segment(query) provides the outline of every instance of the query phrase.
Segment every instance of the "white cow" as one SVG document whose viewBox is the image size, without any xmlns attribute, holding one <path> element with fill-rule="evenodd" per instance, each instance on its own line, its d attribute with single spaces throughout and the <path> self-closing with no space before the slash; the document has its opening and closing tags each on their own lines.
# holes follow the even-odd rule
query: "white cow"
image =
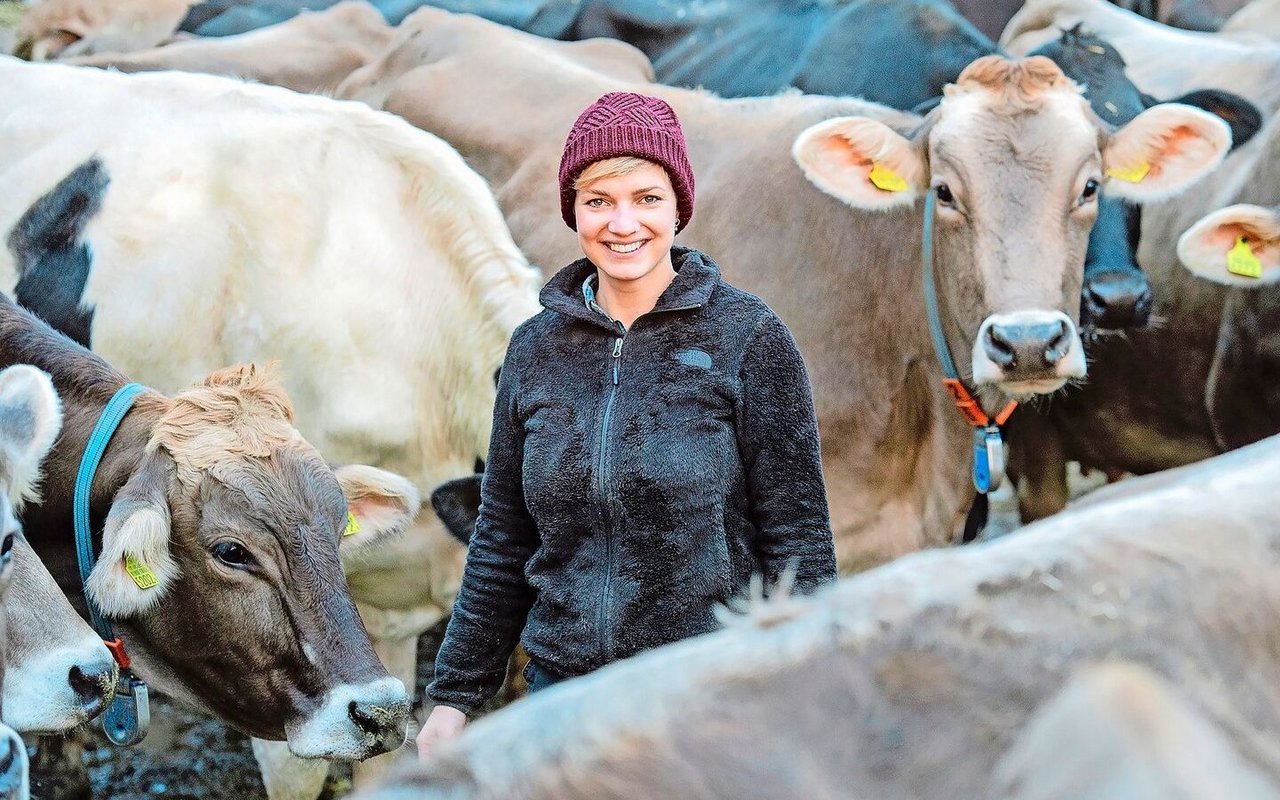
<svg viewBox="0 0 1280 800">
<path fill-rule="evenodd" d="M 469 474 L 487 449 L 497 370 L 513 328 L 536 311 L 538 278 L 513 243 L 487 186 L 447 144 L 399 119 L 364 106 L 211 76 L 174 73 L 125 74 L 0 58 L 0 226 L 15 243 L 36 202 L 67 225 L 61 257 L 48 256 L 38 244 L 0 252 L 0 285 L 65 330 L 80 322 L 94 349 L 129 374 L 160 390 L 173 390 L 222 363 L 278 358 L 304 434 L 330 461 L 372 463 L 408 476 L 425 495 L 446 479 Z M 392 673 L 412 686 L 416 638 L 451 608 L 464 551 L 425 508 L 407 535 L 388 545 L 345 554 L 349 583 L 379 655 Z M 298 793 L 316 792 L 328 767 L 316 761 Z M 266 775 L 273 798 L 299 779 Z M 261 761 L 276 762 L 280 745 L 257 746 Z"/>
</svg>

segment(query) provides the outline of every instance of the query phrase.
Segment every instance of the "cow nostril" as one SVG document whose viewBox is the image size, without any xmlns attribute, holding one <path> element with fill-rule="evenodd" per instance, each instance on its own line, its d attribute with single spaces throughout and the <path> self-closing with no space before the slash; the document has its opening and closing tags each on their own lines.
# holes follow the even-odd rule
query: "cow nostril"
<svg viewBox="0 0 1280 800">
<path fill-rule="evenodd" d="M 103 702 L 115 683 L 114 673 L 115 669 L 114 665 L 108 670 L 83 669 L 79 664 L 70 668 L 68 675 L 68 681 L 76 695 L 87 708 L 95 709 Z"/>
<path fill-rule="evenodd" d="M 1055 323 L 1055 328 L 1048 340 L 1045 350 L 1045 361 L 1050 366 L 1055 365 L 1064 358 L 1070 349 L 1071 343 L 1070 331 L 1066 322 L 1060 320 Z"/>
<path fill-rule="evenodd" d="M 1017 359 L 1014 347 L 999 328 L 995 325 L 991 325 L 987 329 L 983 338 L 983 344 L 984 350 L 992 362 L 1001 368 L 1007 370 L 1016 367 Z"/>
<path fill-rule="evenodd" d="M 397 702 L 385 705 L 352 701 L 348 707 L 349 715 L 355 725 L 363 731 L 376 737 L 381 737 L 394 730 L 402 728 L 408 712 L 408 705 L 404 702 Z"/>
<path fill-rule="evenodd" d="M 0 777 L 9 774 L 13 771 L 18 755 L 15 742 L 11 735 L 4 735 L 0 734 Z"/>
</svg>

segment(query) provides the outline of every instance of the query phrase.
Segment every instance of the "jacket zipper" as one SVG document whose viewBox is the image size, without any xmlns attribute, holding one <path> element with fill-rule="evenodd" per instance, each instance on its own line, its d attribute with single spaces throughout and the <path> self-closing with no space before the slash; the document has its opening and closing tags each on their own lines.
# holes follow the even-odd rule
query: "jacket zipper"
<svg viewBox="0 0 1280 800">
<path fill-rule="evenodd" d="M 620 381 L 620 361 L 626 329 L 619 323 L 619 334 L 616 338 L 610 360 L 612 381 L 602 420 L 597 470 L 599 478 L 599 489 L 605 513 L 605 561 L 606 569 L 599 623 L 602 655 L 605 663 L 612 661 L 613 651 L 611 630 L 612 618 L 610 605 L 611 583 L 613 568 L 612 507 L 610 485 L 611 468 L 609 449 L 609 429 L 612 412 Z"/>
</svg>

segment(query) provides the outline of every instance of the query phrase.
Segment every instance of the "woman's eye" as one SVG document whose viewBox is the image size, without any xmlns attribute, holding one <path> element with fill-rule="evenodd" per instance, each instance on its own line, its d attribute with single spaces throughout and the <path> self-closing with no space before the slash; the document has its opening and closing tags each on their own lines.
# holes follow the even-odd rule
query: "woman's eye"
<svg viewBox="0 0 1280 800">
<path fill-rule="evenodd" d="M 600 198 L 592 198 L 585 203 L 588 207 L 593 208 L 599 208 L 604 205 L 604 201 Z"/>
<path fill-rule="evenodd" d="M 944 183 L 940 183 L 935 186 L 935 190 L 938 201 L 945 205 L 954 205 L 954 197 L 948 185 Z"/>
<path fill-rule="evenodd" d="M 254 559 L 245 548 L 238 544 L 230 542 L 223 542 L 214 546 L 211 551 L 214 557 L 227 566 L 242 569 L 253 565 Z"/>
<path fill-rule="evenodd" d="M 648 195 L 641 198 L 640 201 L 641 204 L 652 204 L 660 202 L 661 198 L 652 195 Z"/>
<path fill-rule="evenodd" d="M 1086 183 L 1080 197 L 1081 205 L 1094 199 L 1098 195 L 1100 184 L 1097 179 L 1089 178 Z"/>
</svg>

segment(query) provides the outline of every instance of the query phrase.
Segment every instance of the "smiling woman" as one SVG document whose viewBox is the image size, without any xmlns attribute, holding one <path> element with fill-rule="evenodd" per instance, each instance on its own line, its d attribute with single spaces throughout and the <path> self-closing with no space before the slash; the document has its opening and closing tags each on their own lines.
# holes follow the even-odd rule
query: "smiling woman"
<svg viewBox="0 0 1280 800">
<path fill-rule="evenodd" d="M 555 275 L 540 294 L 544 310 L 515 332 L 501 371 L 487 469 L 461 587 L 428 693 L 437 704 L 418 739 L 420 755 L 460 731 L 468 715 L 496 692 L 517 639 L 531 656 L 526 675 L 532 692 L 639 652 L 718 628 L 714 609 L 744 595 L 756 575 L 767 585 L 809 591 L 835 578 L 835 563 L 810 386 L 804 364 L 788 329 L 761 299 L 726 284 L 709 256 L 673 244 L 694 213 L 694 182 L 679 121 L 669 105 L 653 96 L 607 93 L 583 112 L 568 135 L 559 170 L 562 215 L 586 255 Z"/>
</svg>

